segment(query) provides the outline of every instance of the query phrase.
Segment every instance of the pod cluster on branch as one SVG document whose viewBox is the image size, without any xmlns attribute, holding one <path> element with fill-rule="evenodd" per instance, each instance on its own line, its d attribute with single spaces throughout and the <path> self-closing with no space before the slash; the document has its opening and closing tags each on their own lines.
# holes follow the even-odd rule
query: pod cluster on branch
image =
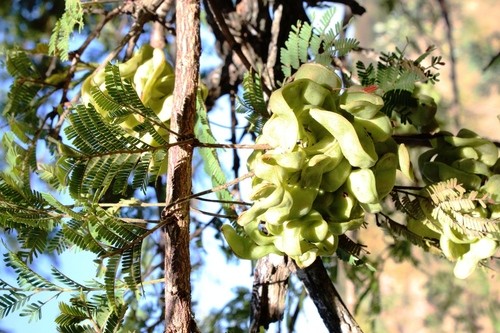
<svg viewBox="0 0 500 333">
<path fill-rule="evenodd" d="M 272 114 L 255 143 L 269 145 L 274 148 L 266 151 L 254 151 L 248 159 L 248 168 L 254 172 L 251 197 L 254 202 L 253 206 L 239 216 L 237 222 L 247 235 L 241 235 L 229 225 L 223 226 L 222 231 L 229 245 L 237 256 L 248 259 L 256 259 L 271 253 L 290 256 L 301 267 L 307 267 L 319 256 L 331 256 L 338 248 L 338 236 L 349 230 L 357 229 L 363 224 L 365 212 L 376 213 L 382 209 L 381 201 L 393 188 L 399 163 L 398 145 L 392 138 L 393 129 L 389 118 L 380 111 L 385 104 L 380 96 L 358 86 L 342 89 L 342 79 L 331 69 L 320 64 L 306 63 L 299 68 L 291 81 L 272 93 L 268 106 Z"/>
<path fill-rule="evenodd" d="M 481 137 L 473 131 L 466 129 L 462 129 L 455 136 L 447 132 L 441 132 L 441 136 L 431 140 L 432 148 L 419 157 L 419 166 L 424 180 L 429 184 L 433 184 L 455 178 L 460 187 L 448 188 L 440 191 L 434 188 L 427 188 L 422 191 L 422 197 L 415 198 L 424 214 L 419 218 L 411 218 L 408 222 L 409 229 L 418 235 L 438 239 L 443 254 L 449 260 L 455 262 L 454 275 L 459 278 L 467 278 L 475 269 L 481 260 L 492 257 L 499 248 L 500 192 L 500 160 L 498 154 L 498 149 L 495 144 Z M 472 191 L 473 196 L 465 194 Z"/>
</svg>

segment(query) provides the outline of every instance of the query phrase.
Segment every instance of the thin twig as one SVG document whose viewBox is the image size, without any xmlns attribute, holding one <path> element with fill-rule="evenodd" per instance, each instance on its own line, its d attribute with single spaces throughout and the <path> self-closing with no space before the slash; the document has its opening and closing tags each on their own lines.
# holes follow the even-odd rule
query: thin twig
<svg viewBox="0 0 500 333">
<path fill-rule="evenodd" d="M 446 0 L 438 0 L 441 9 L 442 15 L 446 25 L 446 37 L 448 42 L 449 48 L 449 53 L 451 66 L 450 71 L 450 77 L 452 85 L 453 97 L 453 104 L 456 109 L 460 106 L 460 93 L 458 84 L 457 63 L 455 55 L 455 47 L 454 40 L 452 35 L 453 29 L 451 20 L 449 16 L 448 4 Z M 453 119 L 454 125 L 458 128 L 460 128 L 460 113 L 454 115 Z"/>
<path fill-rule="evenodd" d="M 226 189 L 233 185 L 238 183 L 245 179 L 253 176 L 254 172 L 250 172 L 233 180 L 227 183 L 213 188 L 208 190 L 202 191 L 180 199 L 168 205 L 164 208 L 164 211 L 168 211 L 177 205 L 198 197 L 204 195 Z M 169 219 L 162 221 L 152 228 L 141 235 L 133 241 L 125 246 L 117 250 L 103 254 L 100 258 L 103 259 L 114 255 L 119 254 L 133 247 L 137 244 L 141 242 L 156 231 L 170 223 Z"/>
<path fill-rule="evenodd" d="M 228 204 L 237 205 L 248 206 L 253 204 L 251 203 L 242 201 L 230 200 L 223 200 L 215 199 L 203 198 L 199 197 L 195 199 L 197 200 L 210 202 L 214 202 L 224 204 Z"/>
<path fill-rule="evenodd" d="M 258 71 L 252 64 L 245 55 L 242 50 L 241 45 L 237 43 L 233 35 L 230 31 L 225 20 L 221 11 L 216 8 L 216 1 L 212 0 L 207 0 L 208 8 L 215 20 L 218 27 L 223 35 L 225 39 L 229 44 L 233 51 L 236 53 L 247 70 L 252 70 L 257 73 Z M 263 89 L 268 96 L 272 95 L 271 94 L 271 89 L 265 84 L 263 84 Z"/>
<path fill-rule="evenodd" d="M 226 219 L 235 219 L 239 216 L 235 215 L 231 215 L 214 213 L 204 210 L 199 209 L 194 207 L 191 207 L 191 210 L 193 210 L 202 214 L 209 216 Z"/>
<path fill-rule="evenodd" d="M 197 141 L 194 144 L 195 147 L 210 148 L 220 148 L 239 149 L 243 149 L 264 150 L 268 150 L 273 149 L 273 147 L 267 144 L 232 144 L 210 143 L 206 143 Z"/>
</svg>

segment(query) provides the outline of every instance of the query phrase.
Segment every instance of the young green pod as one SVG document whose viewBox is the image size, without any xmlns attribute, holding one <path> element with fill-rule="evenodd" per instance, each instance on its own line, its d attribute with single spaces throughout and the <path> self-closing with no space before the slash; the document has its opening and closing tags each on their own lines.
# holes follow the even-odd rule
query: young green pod
<svg viewBox="0 0 500 333">
<path fill-rule="evenodd" d="M 374 165 L 378 158 L 372 138 L 369 135 L 363 127 L 352 123 L 343 116 L 334 112 L 315 109 L 310 109 L 310 115 L 330 132 L 338 141 L 341 148 L 342 152 L 351 165 L 355 167 L 368 168 Z"/>
</svg>

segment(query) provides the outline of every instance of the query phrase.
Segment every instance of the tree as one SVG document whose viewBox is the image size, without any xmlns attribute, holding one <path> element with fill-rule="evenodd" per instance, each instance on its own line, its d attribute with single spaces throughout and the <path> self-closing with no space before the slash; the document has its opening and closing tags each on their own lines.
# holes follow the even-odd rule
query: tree
<svg viewBox="0 0 500 333">
<path fill-rule="evenodd" d="M 471 131 L 462 129 L 456 135 L 439 129 L 435 116 L 438 106 L 425 90 L 437 80 L 442 61 L 431 46 L 412 60 L 401 49 L 382 53 L 378 62 L 349 64 L 351 54 L 363 51 L 356 39 L 346 37 L 346 24 L 331 25 L 333 11 L 327 11 L 313 28 L 302 1 L 218 1 L 210 0 L 87 2 L 67 0 L 65 9 L 52 7 L 59 17 L 48 42 L 8 49 L 5 65 L 13 80 L 2 113 L 10 129 L 2 136 L 5 164 L 0 183 L 0 211 L 3 231 L 20 249 L 7 251 L 3 261 L 17 274 L 17 287 L 1 280 L 0 312 L 3 317 L 17 310 L 28 316 L 39 316 L 45 302 L 31 300 L 36 291 L 73 292 L 70 301 L 61 303 L 57 323 L 61 332 L 92 331 L 144 331 L 197 332 L 199 323 L 191 308 L 191 239 L 208 227 L 191 216 L 192 201 L 214 193 L 219 206 L 208 226 L 220 231 L 234 253 L 241 258 L 257 260 L 250 330 L 255 332 L 282 318 L 288 281 L 292 271 L 299 278 L 315 303 L 327 328 L 333 332 L 362 332 L 337 292 L 325 267 L 341 259 L 353 265 L 347 272 L 355 280 L 355 269 L 376 273 L 355 233 L 362 232 L 369 216 L 396 240 L 393 255 L 412 244 L 441 254 L 455 262 L 455 276 L 464 279 L 498 250 L 498 220 L 500 168 L 497 145 Z M 51 281 L 29 267 L 43 253 L 61 254 L 72 246 L 94 253 L 101 269 L 97 280 L 87 285 L 53 267 Z M 231 144 L 217 143 L 207 113 L 224 95 L 230 95 Z M 222 66 L 200 74 L 200 25 L 212 28 Z M 138 295 L 154 282 L 164 282 L 154 317 L 142 317 L 145 306 Z M 212 182 L 212 189 L 192 193 L 193 159 L 198 157 Z M 218 148 L 232 149 L 234 180 L 227 180 L 219 157 Z M 248 174 L 240 175 L 239 149 L 251 149 Z M 347 7 L 346 22 L 349 15 L 362 15 L 366 10 L 355 1 L 337 1 Z M 40 190 L 39 182 L 68 195 L 73 201 L 69 206 L 51 190 Z M 237 137 L 237 112 L 248 117 L 243 136 Z M 246 178 L 252 178 L 252 194 L 240 193 L 238 184 Z M 78 45 L 70 48 L 70 37 L 76 28 L 83 33 Z M 396 185 L 396 170 L 407 176 L 412 185 Z M 38 147 L 43 147 L 53 160 L 39 161 Z M 34 1 L 30 5 L 45 15 L 46 3 Z M 98 36 L 116 36 L 91 49 Z M 403 222 L 392 216 L 393 210 L 407 215 Z M 154 266 L 154 254 L 162 256 L 164 265 Z M 252 137 L 254 144 L 242 145 L 242 137 Z M 111 28 L 123 23 L 123 35 Z M 305 1 L 308 7 L 320 6 L 318 1 Z M 418 147 L 431 147 L 420 153 Z"/>
</svg>

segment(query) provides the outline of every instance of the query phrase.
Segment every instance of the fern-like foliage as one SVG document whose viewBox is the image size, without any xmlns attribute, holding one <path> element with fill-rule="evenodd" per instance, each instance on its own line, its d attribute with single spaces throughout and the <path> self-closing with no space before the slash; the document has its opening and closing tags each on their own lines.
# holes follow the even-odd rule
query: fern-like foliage
<svg viewBox="0 0 500 333">
<path fill-rule="evenodd" d="M 86 207 L 79 212 L 70 214 L 73 218 L 63 225 L 63 230 L 66 241 L 83 249 L 91 251 L 99 255 L 106 255 L 110 253 L 109 258 L 102 261 L 105 268 L 104 283 L 81 284 L 53 267 L 52 275 L 61 285 L 51 281 L 32 270 L 28 265 L 22 252 L 15 253 L 11 252 L 6 253 L 3 258 L 6 266 L 12 268 L 16 274 L 18 287 L 12 286 L 0 279 L 0 285 L 10 292 L 0 296 L 0 318 L 9 314 L 14 311 L 21 311 L 21 315 L 33 317 L 41 317 L 41 310 L 44 304 L 54 297 L 50 297 L 45 301 L 39 301 L 27 304 L 34 293 L 47 292 L 56 293 L 71 292 L 76 293 L 96 291 L 101 291 L 106 299 L 106 307 L 94 308 L 94 314 L 100 317 L 103 311 L 113 312 L 113 321 L 102 323 L 116 328 L 123 317 L 123 291 L 137 292 L 142 282 L 141 273 L 141 250 L 142 244 L 141 237 L 144 233 L 145 229 L 125 223 L 109 214 L 104 209 Z M 47 201 L 54 202 L 55 198 Z M 69 313 L 62 313 L 63 317 Z"/>
<path fill-rule="evenodd" d="M 431 46 L 420 56 L 415 60 L 410 60 L 405 57 L 405 51 L 396 47 L 395 52 L 382 53 L 379 60 L 376 65 L 370 64 L 367 67 L 363 62 L 359 61 L 356 63 L 357 73 L 362 86 L 377 85 L 385 92 L 392 90 L 398 90 L 413 91 L 416 82 L 426 82 L 435 83 L 438 79 L 439 73 L 433 71 L 444 64 L 439 56 L 431 56 L 431 66 L 424 67 L 422 63 L 435 50 L 435 46 Z"/>
<path fill-rule="evenodd" d="M 285 78 L 291 76 L 294 70 L 298 69 L 300 65 L 307 62 L 311 59 L 318 63 L 325 65 L 331 65 L 334 57 L 341 57 L 358 47 L 359 43 L 356 39 L 343 37 L 343 32 L 344 28 L 341 23 L 335 24 L 334 28 L 331 28 L 331 21 L 334 14 L 334 10 L 328 10 L 323 15 L 320 20 L 319 26 L 314 28 L 307 22 L 298 21 L 296 25 L 292 27 L 285 45 L 280 52 L 280 60 L 282 64 L 282 68 Z"/>
<path fill-rule="evenodd" d="M 243 89 L 242 97 L 238 96 L 236 107 L 236 112 L 244 114 L 249 123 L 248 132 L 258 135 L 261 133 L 263 125 L 270 117 L 264 97 L 262 86 L 262 80 L 259 74 L 250 71 L 245 73 L 242 83 Z"/>
<path fill-rule="evenodd" d="M 68 60 L 69 46 L 69 41 L 76 25 L 78 25 L 79 32 L 82 29 L 84 24 L 83 19 L 83 9 L 80 0 L 65 0 L 65 11 L 60 19 L 55 24 L 49 43 L 49 50 L 50 54 L 59 56 L 62 61 Z"/>
<path fill-rule="evenodd" d="M 118 67 L 109 65 L 106 69 L 106 94 L 94 87 L 92 92 L 96 105 L 83 106 L 79 104 L 69 118 L 70 126 L 64 130 L 75 149 L 67 151 L 58 162 L 60 180 L 66 180 L 71 194 L 75 199 L 88 197 L 97 202 L 111 188 L 114 194 L 125 193 L 128 187 L 146 189 L 152 178 L 162 173 L 166 167 L 166 148 L 152 146 L 148 143 L 140 140 L 145 135 L 150 135 L 154 141 L 162 145 L 167 143 L 157 128 L 167 131 L 168 129 L 151 109 L 144 106 L 139 98 L 130 81 L 121 79 Z M 132 128 L 122 124 L 129 117 L 140 117 L 142 122 Z M 102 116 L 100 112 L 107 114 L 107 120 Z"/>
<path fill-rule="evenodd" d="M 440 182 L 428 186 L 421 191 L 411 199 L 409 193 L 392 193 L 392 199 L 397 209 L 405 213 L 411 218 L 420 222 L 441 234 L 447 232 L 447 230 L 454 230 L 457 236 L 466 239 L 474 239 L 491 235 L 496 238 L 500 233 L 500 220 L 498 219 L 485 217 L 479 213 L 485 209 L 489 200 L 488 196 L 475 191 L 469 191 L 463 188 L 458 182 L 456 178 L 452 178 L 445 181 Z M 407 234 L 405 238 L 418 246 Z"/>
<path fill-rule="evenodd" d="M 392 191 L 390 195 L 396 209 L 404 213 L 409 217 L 415 220 L 421 220 L 425 219 L 425 214 L 422 210 L 420 204 L 418 200 L 415 196 L 411 196 L 410 194 L 405 192 L 401 193 L 396 191 Z"/>
<path fill-rule="evenodd" d="M 164 150 L 160 149 L 155 150 L 146 146 L 138 139 L 129 135 L 119 126 L 106 122 L 93 107 L 85 107 L 80 105 L 70 117 L 71 126 L 66 129 L 66 134 L 78 151 L 77 156 L 63 156 L 58 162 L 59 169 L 66 174 L 65 178 L 71 194 L 74 198 L 80 198 L 88 196 L 97 201 L 112 185 L 113 193 L 125 193 L 132 175 L 132 187 L 144 189 L 149 182 L 148 170 L 154 170 L 151 166 L 161 164 L 166 154 Z"/>
<path fill-rule="evenodd" d="M 53 245 L 54 240 L 57 234 L 57 227 L 60 221 L 60 215 L 55 212 L 50 210 L 47 203 L 40 192 L 35 191 L 31 189 L 29 183 L 24 182 L 13 172 L 5 172 L 0 174 L 0 228 L 8 230 L 16 230 L 18 240 L 23 249 L 21 254 L 26 261 L 30 262 L 41 253 L 46 251 L 49 244 Z M 59 249 L 64 248 L 65 241 L 57 245 Z"/>
<path fill-rule="evenodd" d="M 477 216 L 472 215 L 477 206 L 485 208 L 488 197 L 485 195 L 479 195 L 477 191 L 467 191 L 458 183 L 456 177 L 452 179 L 428 186 L 426 189 L 429 195 L 433 205 L 432 216 L 435 219 L 442 225 L 454 229 L 467 236 L 472 238 L 481 236 L 487 234 L 500 234 L 500 220 Z"/>
<path fill-rule="evenodd" d="M 357 72 L 360 82 L 364 86 L 369 86 L 376 85 L 383 93 L 384 105 L 383 112 L 390 116 L 395 111 L 404 115 L 404 111 L 408 108 L 413 108 L 417 106 L 419 100 L 414 95 L 418 83 L 435 83 L 438 79 L 439 73 L 435 71 L 444 64 L 440 56 L 432 56 L 430 66 L 426 67 L 421 63 L 435 50 L 435 46 L 431 46 L 420 56 L 415 60 L 410 60 L 405 57 L 405 50 L 396 48 L 394 52 L 382 53 L 379 60 L 376 65 L 370 64 L 366 65 L 359 60 L 356 64 Z M 407 119 L 402 119 L 403 124 Z"/>
<path fill-rule="evenodd" d="M 428 251 L 431 245 L 437 246 L 435 241 L 428 239 L 417 234 L 408 229 L 406 226 L 395 221 L 387 216 L 378 217 L 378 224 L 390 233 L 393 238 L 398 240 L 403 239 L 408 241 L 412 244 L 420 247 Z"/>
<path fill-rule="evenodd" d="M 47 302 L 39 301 L 28 303 L 33 295 L 20 290 L 37 292 L 43 290 L 52 290 L 56 291 L 60 289 L 59 287 L 47 279 L 36 273 L 28 267 L 21 257 L 13 253 L 9 252 L 4 254 L 4 261 L 7 267 L 11 267 L 17 275 L 17 283 L 20 288 L 17 288 L 0 279 L 0 286 L 2 290 L 9 290 L 9 293 L 0 296 L 0 319 L 15 311 L 21 311 L 20 316 L 28 316 L 32 318 L 41 318 L 41 308 Z"/>
<path fill-rule="evenodd" d="M 55 321 L 58 326 L 58 330 L 65 333 L 80 332 L 104 332 L 108 333 L 117 332 L 123 320 L 126 310 L 126 306 L 121 304 L 119 308 L 114 311 L 109 305 L 106 298 L 97 295 L 89 299 L 84 293 L 80 293 L 77 297 L 73 297 L 70 301 L 70 304 L 64 303 L 59 304 L 60 313 Z"/>
<path fill-rule="evenodd" d="M 35 114 L 36 108 L 35 109 L 36 96 L 43 86 L 41 83 L 41 76 L 32 61 L 28 56 L 26 52 L 22 50 L 11 50 L 7 52 L 6 63 L 6 68 L 8 72 L 14 79 L 8 94 L 8 99 L 3 111 L 3 115 L 17 116 L 22 117 L 23 121 L 32 122 L 37 119 Z"/>
<path fill-rule="evenodd" d="M 361 260 L 361 256 L 366 252 L 364 245 L 358 243 L 354 241 L 345 235 L 339 235 L 339 247 L 336 252 L 340 259 L 348 262 L 353 265 L 355 264 L 359 264 L 358 260 Z"/>
<path fill-rule="evenodd" d="M 59 167 L 66 172 L 69 183 L 70 192 L 75 199 L 91 194 L 96 200 L 103 194 L 112 183 L 113 178 L 118 177 L 115 184 L 116 192 L 125 191 L 130 174 L 141 159 L 144 154 L 148 161 L 151 155 L 141 150 L 141 144 L 135 139 L 130 137 L 118 126 L 108 124 L 102 118 L 92 107 L 88 108 L 79 106 L 70 118 L 71 126 L 67 128 L 66 133 L 69 139 L 74 139 L 73 143 L 79 151 L 80 156 L 63 156 L 58 163 Z"/>
<path fill-rule="evenodd" d="M 27 291 L 36 291 L 42 289 L 60 291 L 64 289 L 31 270 L 27 263 L 34 261 L 38 254 L 53 251 L 62 252 L 71 245 L 75 245 L 83 250 L 94 252 L 97 256 L 104 256 L 111 252 L 110 257 L 102 263 L 106 269 L 105 283 L 101 289 L 105 291 L 111 308 L 119 308 L 116 299 L 122 299 L 114 294 L 122 288 L 136 292 L 141 282 L 141 251 L 143 235 L 147 230 L 137 225 L 126 223 L 114 215 L 113 211 L 109 212 L 97 206 L 69 207 L 62 204 L 52 196 L 13 186 L 5 181 L 5 176 L 0 182 L 0 227 L 16 230 L 18 234 L 18 239 L 23 250 L 15 254 L 8 252 L 4 258 L 7 267 L 11 267 L 18 277 L 18 284 L 21 289 Z M 24 306 L 28 298 L 25 294 L 11 293 L 10 296 L 0 296 L 0 307 L 5 315 Z M 91 289 L 69 278 L 54 268 L 52 272 L 56 280 L 75 290 L 84 290 Z M 35 303 L 25 310 L 32 316 L 37 316 L 44 303 Z"/>
<path fill-rule="evenodd" d="M 8 315 L 21 309 L 29 302 L 33 294 L 28 295 L 22 292 L 15 287 L 8 283 L 0 279 L 0 290 L 9 290 L 9 293 L 5 293 L 4 295 L 0 295 L 0 318 L 4 318 L 8 316 Z"/>
<path fill-rule="evenodd" d="M 100 91 L 98 87 L 92 87 L 92 94 L 98 107 L 104 110 L 108 114 L 108 118 L 115 124 L 119 124 L 126 122 L 127 118 L 133 117 L 141 119 L 141 124 L 135 126 L 132 130 L 140 136 L 148 133 L 158 144 L 167 144 L 165 138 L 155 129 L 155 125 L 163 130 L 168 131 L 169 129 L 149 107 L 144 106 L 133 86 L 131 80 L 127 79 L 123 80 L 120 73 L 118 66 L 112 65 L 107 65 L 105 69 L 105 76 L 106 94 Z"/>
</svg>

